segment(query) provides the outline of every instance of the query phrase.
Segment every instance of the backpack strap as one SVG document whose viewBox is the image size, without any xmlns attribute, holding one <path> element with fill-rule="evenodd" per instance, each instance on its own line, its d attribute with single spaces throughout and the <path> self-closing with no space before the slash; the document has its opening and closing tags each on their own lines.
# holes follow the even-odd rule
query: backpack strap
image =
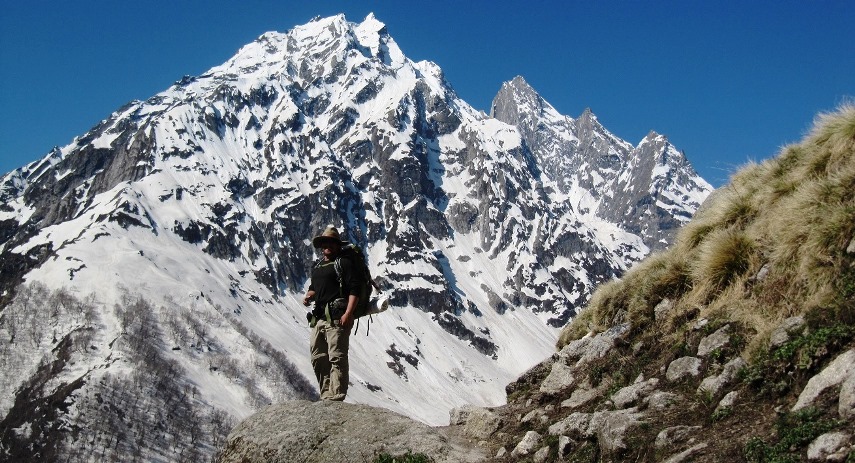
<svg viewBox="0 0 855 463">
<path fill-rule="evenodd" d="M 341 257 L 337 257 L 334 262 L 334 268 L 336 272 L 339 284 L 340 290 L 340 297 L 344 298 L 343 283 L 343 273 L 341 261 Z"/>
</svg>

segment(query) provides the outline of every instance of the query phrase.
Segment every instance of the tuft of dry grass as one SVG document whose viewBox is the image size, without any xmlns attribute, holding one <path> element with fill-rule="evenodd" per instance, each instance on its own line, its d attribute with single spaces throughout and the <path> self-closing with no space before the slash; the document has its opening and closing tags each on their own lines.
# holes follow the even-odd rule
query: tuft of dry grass
<svg viewBox="0 0 855 463">
<path fill-rule="evenodd" d="M 749 267 L 757 248 L 752 238 L 743 230 L 732 228 L 714 230 L 700 245 L 696 260 L 691 265 L 693 280 L 698 284 L 707 287 L 712 291 L 721 291 L 746 273 Z"/>
</svg>

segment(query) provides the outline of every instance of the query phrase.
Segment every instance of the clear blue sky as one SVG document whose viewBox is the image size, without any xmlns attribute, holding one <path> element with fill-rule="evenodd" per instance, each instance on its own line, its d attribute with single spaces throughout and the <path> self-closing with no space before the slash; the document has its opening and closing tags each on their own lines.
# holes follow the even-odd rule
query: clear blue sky
<svg viewBox="0 0 855 463">
<path fill-rule="evenodd" d="M 206 0 L 158 1 L 88 1 L 0 0 L 0 174 L 43 157 L 53 146 L 64 146 L 129 101 L 151 97 L 185 75 L 197 75 L 229 59 L 241 46 L 270 30 L 283 32 L 316 16 L 345 13 L 349 20 L 359 23 L 371 11 L 383 22 L 408 58 L 435 61 L 461 96 L 476 108 L 487 111 L 501 84 L 519 74 L 562 113 L 575 118 L 589 106 L 609 131 L 636 145 L 651 129 L 668 136 L 674 145 L 685 152 L 700 174 L 716 186 L 722 185 L 737 166 L 774 155 L 782 145 L 801 139 L 817 112 L 831 110 L 855 96 L 855 1 L 558 1 L 538 0 L 516 1 L 437 0 L 429 1 L 227 1 Z"/>
</svg>

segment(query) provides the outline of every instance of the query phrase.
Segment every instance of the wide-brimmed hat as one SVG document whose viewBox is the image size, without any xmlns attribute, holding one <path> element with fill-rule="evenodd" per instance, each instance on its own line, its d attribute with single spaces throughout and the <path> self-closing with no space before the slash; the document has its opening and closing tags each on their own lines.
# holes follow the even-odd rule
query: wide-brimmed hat
<svg viewBox="0 0 855 463">
<path fill-rule="evenodd" d="M 315 248 L 317 248 L 324 242 L 328 242 L 330 241 L 338 243 L 340 246 L 342 243 L 338 230 L 334 227 L 330 226 L 320 235 L 313 238 L 312 243 Z"/>
</svg>

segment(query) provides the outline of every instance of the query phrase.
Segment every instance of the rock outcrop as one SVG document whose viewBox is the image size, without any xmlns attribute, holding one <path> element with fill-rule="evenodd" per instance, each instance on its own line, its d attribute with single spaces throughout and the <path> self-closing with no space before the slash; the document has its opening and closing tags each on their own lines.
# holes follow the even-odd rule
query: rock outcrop
<svg viewBox="0 0 855 463">
<path fill-rule="evenodd" d="M 373 461 L 381 455 L 400 456 L 408 453 L 425 455 L 438 463 L 471 462 L 484 461 L 485 453 L 462 436 L 460 426 L 431 427 L 387 410 L 363 405 L 326 401 L 317 402 L 293 401 L 268 406 L 241 423 L 230 433 L 219 460 L 223 463 L 270 462 L 311 462 L 324 463 Z"/>
</svg>

